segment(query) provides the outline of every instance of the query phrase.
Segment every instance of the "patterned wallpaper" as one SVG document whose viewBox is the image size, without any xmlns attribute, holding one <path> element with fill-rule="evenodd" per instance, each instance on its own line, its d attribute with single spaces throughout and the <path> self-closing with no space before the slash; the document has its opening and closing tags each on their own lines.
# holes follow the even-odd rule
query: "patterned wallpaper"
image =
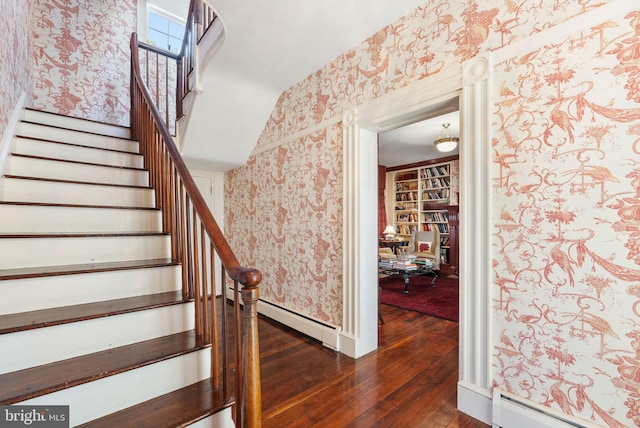
<svg viewBox="0 0 640 428">
<path fill-rule="evenodd" d="M 558 410 L 608 427 L 640 426 L 640 72 L 640 9 L 543 47 L 494 66 L 492 123 L 493 145 L 493 282 L 491 286 L 494 335 L 492 354 L 493 384 Z M 601 0 L 497 0 L 432 1 L 379 32 L 283 93 L 262 133 L 253 156 L 246 165 L 227 174 L 226 228 L 241 261 L 264 271 L 261 297 L 317 319 L 341 325 L 342 160 L 340 118 L 343 110 L 398 89 L 452 65 L 457 66 L 481 52 L 496 50 L 540 33 L 571 18 L 609 3 Z M 251 243 L 239 248 L 240 237 L 251 236 Z"/>
<path fill-rule="evenodd" d="M 609 426 L 640 425 L 640 235 L 640 9 L 613 22 L 604 22 L 584 32 L 496 65 L 494 102 L 494 163 L 493 180 L 496 209 L 494 221 L 494 251 L 496 343 L 494 350 L 495 384 L 552 407 Z"/>
<path fill-rule="evenodd" d="M 128 126 L 129 122 L 129 79 L 130 59 L 129 38 L 136 29 L 136 0 L 31 0 L 32 8 L 33 64 L 34 72 L 33 107 L 57 113 Z"/>
<path fill-rule="evenodd" d="M 0 34 L 0 74 L 0 136 L 3 134 L 12 112 L 22 92 L 27 93 L 27 103 L 31 97 L 32 87 L 32 71 L 30 65 L 31 38 L 29 32 L 29 2 L 22 0 L 2 0 L 0 4 L 0 26 L 3 30 Z"/>
<path fill-rule="evenodd" d="M 245 266 L 256 266 L 263 272 L 263 284 L 269 284 L 260 288 L 261 297 L 277 304 L 311 314 L 322 321 L 335 323 L 342 316 L 342 191 L 342 126 L 335 125 L 280 146 L 276 150 L 252 157 L 245 167 L 228 172 L 225 182 L 225 194 L 233 200 L 231 207 L 225 201 L 225 228 L 243 240 L 233 247 Z M 246 177 L 256 177 L 248 181 Z"/>
</svg>

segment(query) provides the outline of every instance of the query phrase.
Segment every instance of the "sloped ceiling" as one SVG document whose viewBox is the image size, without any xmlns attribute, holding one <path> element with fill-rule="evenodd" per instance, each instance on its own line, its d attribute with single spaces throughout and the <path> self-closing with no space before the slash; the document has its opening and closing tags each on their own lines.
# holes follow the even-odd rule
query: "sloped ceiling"
<svg viewBox="0 0 640 428">
<path fill-rule="evenodd" d="M 230 0 L 209 0 L 224 27 L 224 42 L 207 66 L 201 77 L 203 92 L 199 95 L 195 110 L 190 118 L 183 147 L 184 156 L 192 166 L 225 171 L 245 163 L 281 93 L 373 34 L 423 4 L 425 0 L 322 0 L 315 2 L 305 2 L 298 0 L 246 1 Z"/>
</svg>

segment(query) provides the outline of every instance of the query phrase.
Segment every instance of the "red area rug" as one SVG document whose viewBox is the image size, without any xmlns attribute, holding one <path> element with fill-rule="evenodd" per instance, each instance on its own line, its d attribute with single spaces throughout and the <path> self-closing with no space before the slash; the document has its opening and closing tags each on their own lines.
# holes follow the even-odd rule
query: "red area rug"
<svg viewBox="0 0 640 428">
<path fill-rule="evenodd" d="M 415 276 L 409 278 L 409 294 L 404 294 L 404 282 L 401 274 L 379 279 L 379 286 L 383 289 L 380 298 L 380 303 L 415 311 L 429 315 L 454 321 L 459 321 L 459 290 L 457 278 L 437 278 L 434 286 L 431 286 L 432 276 Z"/>
</svg>

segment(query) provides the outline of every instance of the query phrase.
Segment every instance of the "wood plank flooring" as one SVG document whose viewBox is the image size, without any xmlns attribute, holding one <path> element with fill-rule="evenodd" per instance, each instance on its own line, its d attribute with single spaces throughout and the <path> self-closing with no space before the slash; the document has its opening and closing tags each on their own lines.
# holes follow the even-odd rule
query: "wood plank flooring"
<svg viewBox="0 0 640 428">
<path fill-rule="evenodd" d="M 488 426 L 456 410 L 456 387 L 458 372 L 458 324 L 453 322 L 381 304 L 385 323 L 379 326 L 379 349 L 359 359 L 355 360 L 326 348 L 319 343 L 278 323 L 261 317 L 259 326 L 262 386 L 263 427 L 393 427 L 466 428 Z"/>
</svg>

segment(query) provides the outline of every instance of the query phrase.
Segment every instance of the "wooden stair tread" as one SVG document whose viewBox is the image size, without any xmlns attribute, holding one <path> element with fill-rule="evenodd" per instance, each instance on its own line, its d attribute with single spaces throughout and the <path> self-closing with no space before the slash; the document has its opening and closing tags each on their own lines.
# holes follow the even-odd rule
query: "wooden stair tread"
<svg viewBox="0 0 640 428">
<path fill-rule="evenodd" d="M 148 428 L 184 426 L 216 413 L 234 404 L 234 399 L 225 399 L 222 392 L 212 388 L 210 379 L 207 379 L 120 411 L 86 423 L 78 426 L 84 428 L 101 428 L 124 427 Z"/>
<path fill-rule="evenodd" d="M 69 323 L 127 313 L 142 310 L 183 303 L 182 291 L 167 292 L 91 303 L 46 309 L 14 314 L 0 315 L 0 334 L 4 334 Z"/>
<path fill-rule="evenodd" d="M 67 238 L 90 237 L 126 237 L 155 236 L 169 236 L 169 232 L 122 232 L 97 232 L 93 233 L 87 232 L 60 232 L 40 233 L 42 232 L 34 233 L 11 233 L 13 232 L 0 233 L 0 238 L 20 238 L 18 239 L 27 238 Z"/>
<path fill-rule="evenodd" d="M 145 207 L 127 206 L 105 205 L 76 204 L 68 204 L 36 202 L 10 201 L 0 201 L 0 205 L 11 205 L 35 207 L 51 207 L 74 208 L 85 208 L 108 209 L 115 209 L 120 210 L 124 209 L 133 210 L 160 211 L 162 209 L 155 207 Z"/>
<path fill-rule="evenodd" d="M 6 405 L 15 403 L 130 370 L 203 348 L 196 343 L 195 331 L 191 330 L 94 353 L 39 366 L 0 375 L 0 404 Z"/>
<path fill-rule="evenodd" d="M 165 266 L 178 265 L 179 263 L 169 259 L 150 259 L 148 260 L 143 260 L 97 263 L 37 267 L 14 269 L 10 269 L 0 270 L 0 280 L 8 280 L 63 275 L 68 275 L 98 272 L 160 267 Z"/>
<path fill-rule="evenodd" d="M 40 181 L 44 181 L 54 183 L 63 183 L 72 184 L 91 185 L 111 187 L 129 188 L 140 189 L 151 189 L 150 186 L 135 185 L 125 184 L 116 184 L 101 182 L 82 181 L 76 180 L 54 179 L 53 178 L 39 177 L 23 176 L 19 175 L 5 174 L 4 177 L 6 178 L 22 180 Z"/>
</svg>

